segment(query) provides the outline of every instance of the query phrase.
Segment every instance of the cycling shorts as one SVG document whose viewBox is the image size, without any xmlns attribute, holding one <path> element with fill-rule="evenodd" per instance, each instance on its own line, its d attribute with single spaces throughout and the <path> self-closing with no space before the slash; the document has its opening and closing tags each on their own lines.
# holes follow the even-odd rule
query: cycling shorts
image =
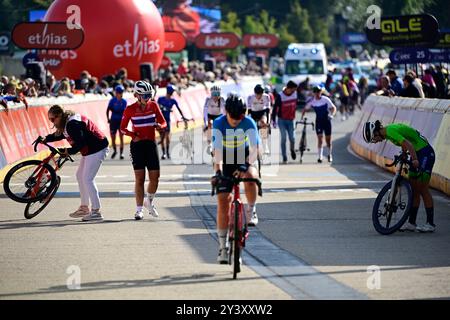
<svg viewBox="0 0 450 320">
<path fill-rule="evenodd" d="M 320 120 L 316 120 L 315 128 L 316 132 L 317 135 L 321 135 L 325 134 L 326 136 L 330 136 L 332 132 L 332 128 L 331 121 L 327 119 L 318 119 Z"/>
<path fill-rule="evenodd" d="M 233 189 L 233 184 L 231 181 L 227 180 L 221 180 L 216 186 L 216 192 L 217 194 L 222 193 L 231 193 Z M 226 177 L 232 177 L 234 172 L 239 169 L 239 165 L 228 165 L 224 164 L 223 167 L 223 175 Z"/>
<path fill-rule="evenodd" d="M 121 120 L 115 120 L 111 119 L 109 124 L 110 130 L 110 131 L 114 136 L 120 129 Z"/>
<path fill-rule="evenodd" d="M 250 111 L 250 114 L 251 116 L 257 124 L 260 120 L 261 120 L 263 116 L 266 116 L 266 121 L 268 118 L 269 111 L 267 108 L 266 110 L 258 111 Z"/>
<path fill-rule="evenodd" d="M 419 164 L 419 168 L 417 169 L 410 166 L 409 171 L 408 177 L 411 179 L 416 179 L 422 182 L 426 182 L 430 181 L 433 167 L 435 162 L 435 154 L 434 150 L 430 144 L 416 152 L 418 158 Z"/>
<path fill-rule="evenodd" d="M 208 113 L 208 120 L 214 121 L 215 119 L 221 116 L 221 114 L 217 115 L 213 115 Z"/>
<path fill-rule="evenodd" d="M 160 166 L 158 152 L 157 147 L 155 141 L 149 140 L 140 140 L 142 141 L 133 142 L 133 140 L 130 144 L 130 154 L 134 170 L 141 170 L 147 168 L 149 171 L 154 170 L 160 170 Z"/>
</svg>

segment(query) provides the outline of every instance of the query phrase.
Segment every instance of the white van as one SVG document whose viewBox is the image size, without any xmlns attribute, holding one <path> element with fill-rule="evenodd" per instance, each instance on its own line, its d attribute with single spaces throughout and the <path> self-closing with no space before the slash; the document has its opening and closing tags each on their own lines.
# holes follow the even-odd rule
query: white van
<svg viewBox="0 0 450 320">
<path fill-rule="evenodd" d="M 288 46 L 285 55 L 285 65 L 283 79 L 284 86 L 289 80 L 291 80 L 298 84 L 308 78 L 309 78 L 309 84 L 313 86 L 323 84 L 325 83 L 327 75 L 327 56 L 324 44 L 322 43 L 293 43 Z"/>
</svg>

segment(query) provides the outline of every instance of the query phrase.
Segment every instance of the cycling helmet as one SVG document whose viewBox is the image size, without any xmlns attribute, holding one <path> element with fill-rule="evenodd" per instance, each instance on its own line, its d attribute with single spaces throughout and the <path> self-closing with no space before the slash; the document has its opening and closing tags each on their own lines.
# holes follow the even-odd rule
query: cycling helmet
<svg viewBox="0 0 450 320">
<path fill-rule="evenodd" d="M 313 87 L 313 91 L 314 93 L 318 92 L 322 92 L 323 90 L 323 88 L 321 86 L 317 85 Z"/>
<path fill-rule="evenodd" d="M 175 90 L 173 87 L 174 86 L 168 85 L 166 89 L 167 94 L 171 95 Z"/>
<path fill-rule="evenodd" d="M 115 88 L 115 92 L 118 93 L 123 93 L 125 89 L 122 85 L 117 85 Z"/>
<path fill-rule="evenodd" d="M 149 94 L 153 95 L 154 91 L 153 88 L 148 82 L 140 80 L 135 83 L 134 88 L 135 93 L 139 95 Z"/>
<path fill-rule="evenodd" d="M 269 85 L 265 85 L 264 87 L 264 91 L 267 95 L 268 94 L 271 92 L 271 86 Z"/>
<path fill-rule="evenodd" d="M 362 134 L 363 138 L 366 143 L 372 143 L 373 141 L 374 136 L 374 132 L 380 130 L 381 126 L 381 122 L 378 120 L 374 122 L 366 122 L 363 127 L 363 131 Z"/>
<path fill-rule="evenodd" d="M 243 100 L 240 96 L 234 94 L 230 94 L 225 103 L 225 108 L 230 117 L 234 119 L 241 119 L 245 113 L 246 110 L 246 106 Z"/>
<path fill-rule="evenodd" d="M 215 96 L 217 97 L 221 95 L 221 88 L 219 86 L 215 85 L 212 88 L 211 86 L 210 93 L 211 91 L 211 96 Z"/>
<path fill-rule="evenodd" d="M 254 93 L 257 94 L 263 94 L 264 92 L 264 87 L 263 89 L 262 85 L 258 84 L 254 87 Z"/>
</svg>

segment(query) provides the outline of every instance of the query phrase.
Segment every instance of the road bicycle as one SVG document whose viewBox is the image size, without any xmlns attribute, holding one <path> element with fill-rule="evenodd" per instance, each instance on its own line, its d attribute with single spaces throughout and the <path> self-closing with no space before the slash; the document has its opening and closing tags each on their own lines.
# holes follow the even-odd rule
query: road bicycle
<svg viewBox="0 0 450 320">
<path fill-rule="evenodd" d="M 400 154 L 395 156 L 393 162 L 389 164 L 384 164 L 388 167 L 396 166 L 396 171 L 393 179 L 386 184 L 381 190 L 378 195 L 373 206 L 372 217 L 373 224 L 377 232 L 384 235 L 389 235 L 400 229 L 407 219 L 409 215 L 409 211 L 412 205 L 412 189 L 408 179 L 402 176 L 402 173 L 408 174 L 408 167 L 412 166 L 411 162 L 408 158 L 408 154 L 402 151 Z"/>
<path fill-rule="evenodd" d="M 245 243 L 249 235 L 247 222 L 247 218 L 245 214 L 244 205 L 241 199 L 240 192 L 240 182 L 253 182 L 257 184 L 258 188 L 258 195 L 262 197 L 262 191 L 261 182 L 259 179 L 249 178 L 241 178 L 222 176 L 217 176 L 217 184 L 219 184 L 221 180 L 231 181 L 233 185 L 233 200 L 228 215 L 229 219 L 228 228 L 228 237 L 229 259 L 228 263 L 233 266 L 233 279 L 237 279 L 237 275 L 241 270 L 241 258 L 242 250 L 245 246 Z M 215 185 L 213 185 L 211 195 L 214 196 L 215 192 Z"/>
<path fill-rule="evenodd" d="M 176 123 L 177 128 L 179 127 L 179 123 L 185 123 L 183 133 L 179 138 L 182 145 L 182 150 L 180 156 L 183 156 L 183 153 L 185 153 L 185 157 L 190 158 L 192 162 L 194 158 L 194 153 L 193 142 L 192 133 L 189 127 L 188 123 L 191 121 L 195 124 L 195 120 L 193 119 L 186 119 L 182 120 L 178 120 Z"/>
<path fill-rule="evenodd" d="M 27 204 L 24 213 L 25 218 L 30 219 L 42 212 L 52 199 L 56 193 L 60 185 L 61 179 L 56 173 L 60 170 L 67 161 L 75 162 L 71 156 L 61 157 L 61 153 L 55 148 L 42 141 L 42 137 L 38 137 L 33 143 L 34 150 L 36 153 L 38 144 L 42 144 L 48 147 L 51 152 L 44 160 L 29 160 L 19 163 L 11 168 L 6 175 L 4 181 L 3 185 L 5 193 L 8 197 L 17 202 Z"/>
<path fill-rule="evenodd" d="M 314 123 L 312 122 L 308 123 L 307 120 L 306 116 L 305 118 L 304 118 L 300 121 L 296 121 L 295 126 L 296 129 L 298 125 L 299 124 L 303 124 L 303 127 L 301 137 L 299 144 L 300 159 L 300 163 L 302 163 L 303 159 L 303 154 L 304 156 L 305 151 L 310 151 L 310 150 L 307 145 L 307 136 L 306 129 L 308 125 L 311 125 L 312 127 L 313 132 L 314 130 Z"/>
</svg>

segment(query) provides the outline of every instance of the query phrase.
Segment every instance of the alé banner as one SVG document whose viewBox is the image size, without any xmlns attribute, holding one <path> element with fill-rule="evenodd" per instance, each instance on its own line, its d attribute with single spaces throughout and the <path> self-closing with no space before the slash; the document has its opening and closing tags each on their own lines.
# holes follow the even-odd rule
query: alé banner
<svg viewBox="0 0 450 320">
<path fill-rule="evenodd" d="M 437 43 L 439 39 L 439 26 L 438 22 L 434 16 L 427 14 L 422 14 L 420 15 L 414 15 L 387 17 L 381 17 L 378 25 L 366 26 L 365 30 L 368 40 L 372 43 L 378 45 L 386 45 L 395 47 L 402 46 L 421 46 L 430 47 Z"/>
</svg>

